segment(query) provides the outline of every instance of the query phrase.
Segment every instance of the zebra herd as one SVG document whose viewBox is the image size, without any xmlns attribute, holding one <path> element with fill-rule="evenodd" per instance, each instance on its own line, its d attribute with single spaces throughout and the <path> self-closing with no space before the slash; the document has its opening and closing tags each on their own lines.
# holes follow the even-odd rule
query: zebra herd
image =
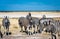
<svg viewBox="0 0 60 39">
<path fill-rule="evenodd" d="M 60 30 L 58 26 L 60 26 L 60 24 L 57 24 L 60 23 L 59 21 L 57 22 L 53 19 L 51 18 L 46 18 L 46 16 L 44 14 L 43 17 L 40 19 L 36 17 L 32 17 L 31 14 L 32 13 L 28 13 L 30 14 L 25 17 L 20 17 L 18 20 L 19 25 L 21 28 L 21 32 L 25 32 L 26 33 L 30 35 L 38 33 L 42 33 L 42 31 L 48 32 L 51 33 L 52 36 L 55 37 L 55 39 L 56 39 L 56 36 L 55 34 L 59 31 L 57 30 Z M 9 31 L 10 22 L 8 18 L 7 19 L 7 15 L 4 19 L 3 17 L 2 24 L 5 30 L 6 29 L 8 31 L 4 32 L 8 35 L 9 32 L 11 34 Z M 30 31 L 28 30 L 32 29 L 32 26 L 34 28 L 34 32 L 33 33 Z M 24 26 L 25 30 L 26 31 L 23 31 L 22 27 Z M 35 31 L 35 27 L 37 26 L 37 31 Z M 2 34 L 0 30 L 0 36 Z M 53 39 L 53 38 L 52 37 L 52 39 Z"/>
</svg>

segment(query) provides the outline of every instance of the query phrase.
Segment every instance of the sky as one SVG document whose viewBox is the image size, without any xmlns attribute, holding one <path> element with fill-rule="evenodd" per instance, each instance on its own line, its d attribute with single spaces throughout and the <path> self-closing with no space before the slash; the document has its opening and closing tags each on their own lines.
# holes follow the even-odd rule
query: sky
<svg viewBox="0 0 60 39">
<path fill-rule="evenodd" d="M 27 10 L 60 10 L 60 0 L 0 0 L 0 11 L 14 11 Z"/>
</svg>

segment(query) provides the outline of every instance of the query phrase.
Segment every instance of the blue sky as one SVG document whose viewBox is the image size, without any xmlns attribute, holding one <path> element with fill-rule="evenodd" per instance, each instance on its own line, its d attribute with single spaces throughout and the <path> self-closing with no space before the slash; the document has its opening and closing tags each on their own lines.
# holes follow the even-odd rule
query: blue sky
<svg viewBox="0 0 60 39">
<path fill-rule="evenodd" d="M 60 10 L 60 0 L 0 0 L 0 11 L 13 11 L 26 10 Z"/>
</svg>

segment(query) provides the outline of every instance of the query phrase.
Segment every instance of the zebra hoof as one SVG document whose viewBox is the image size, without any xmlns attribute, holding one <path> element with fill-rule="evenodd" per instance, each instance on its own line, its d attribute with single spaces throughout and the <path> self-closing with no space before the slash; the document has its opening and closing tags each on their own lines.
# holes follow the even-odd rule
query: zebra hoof
<svg viewBox="0 0 60 39">
<path fill-rule="evenodd" d="M 3 38 L 3 35 L 1 35 L 1 38 Z"/>
<path fill-rule="evenodd" d="M 29 33 L 28 31 L 28 35 L 31 35 L 30 31 Z"/>
<path fill-rule="evenodd" d="M 30 36 L 30 33 L 29 34 Z"/>
<path fill-rule="evenodd" d="M 6 31 L 6 35 L 9 35 L 8 31 L 7 33 Z"/>
<path fill-rule="evenodd" d="M 10 35 L 13 33 L 9 32 L 9 36 Z"/>
<path fill-rule="evenodd" d="M 35 32 L 34 30 L 33 34 L 37 33 Z"/>
<path fill-rule="evenodd" d="M 41 33 L 40 29 L 39 31 L 38 29 L 38 33 Z"/>
<path fill-rule="evenodd" d="M 22 31 L 25 32 L 27 31 Z"/>
<path fill-rule="evenodd" d="M 30 34 L 33 35 L 33 33 Z"/>
<path fill-rule="evenodd" d="M 6 35 L 11 35 L 13 33 L 9 32 L 6 32 Z"/>
<path fill-rule="evenodd" d="M 38 33 L 37 31 L 36 33 Z"/>
<path fill-rule="evenodd" d="M 28 31 L 24 32 L 27 34 L 28 34 Z"/>
<path fill-rule="evenodd" d="M 20 32 L 22 32 L 21 30 Z"/>
</svg>

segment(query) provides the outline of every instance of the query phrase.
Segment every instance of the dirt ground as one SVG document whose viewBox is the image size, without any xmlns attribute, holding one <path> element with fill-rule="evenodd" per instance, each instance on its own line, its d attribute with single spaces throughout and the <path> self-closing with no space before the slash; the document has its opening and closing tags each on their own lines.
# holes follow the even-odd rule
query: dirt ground
<svg viewBox="0 0 60 39">
<path fill-rule="evenodd" d="M 7 35 L 9 36 L 4 35 L 3 38 L 0 38 L 1 39 L 51 39 L 51 35 L 49 34 L 43 34 L 45 33 L 40 34 L 40 33 L 32 35 L 27 35 L 24 33 L 20 33 L 22 32 L 18 33 L 15 35 Z M 60 39 L 60 37 L 56 38 L 59 39 Z M 22 35 L 21 36 L 21 34 L 22 34 Z"/>
</svg>

